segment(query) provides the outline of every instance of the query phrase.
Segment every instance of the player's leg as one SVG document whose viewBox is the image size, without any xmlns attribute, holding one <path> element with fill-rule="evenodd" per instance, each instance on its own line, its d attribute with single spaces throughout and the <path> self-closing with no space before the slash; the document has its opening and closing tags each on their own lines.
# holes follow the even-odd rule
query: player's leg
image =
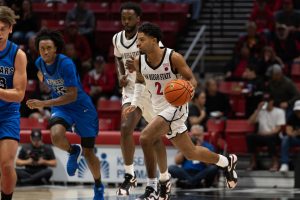
<svg viewBox="0 0 300 200">
<path fill-rule="evenodd" d="M 229 155 L 228 158 L 222 155 L 209 151 L 207 148 L 199 146 L 195 146 L 186 132 L 181 134 L 177 134 L 176 137 L 172 138 L 171 141 L 175 147 L 177 147 L 184 155 L 188 160 L 197 160 L 210 164 L 215 164 L 220 167 L 224 168 L 225 175 L 227 180 L 227 185 L 229 188 L 233 188 L 236 186 L 237 180 L 237 175 L 235 171 L 235 169 L 237 161 L 237 157 L 234 155 Z"/>
<path fill-rule="evenodd" d="M 117 192 L 118 195 L 124 196 L 129 195 L 131 189 L 135 187 L 136 187 L 136 178 L 134 173 L 133 158 L 134 158 L 135 146 L 133 135 L 134 130 L 138 123 L 141 118 L 142 114 L 140 107 L 133 112 L 128 115 L 127 118 L 121 117 L 121 137 L 120 141 L 121 149 L 124 161 L 125 172 L 124 179 L 123 183 L 120 186 Z M 122 110 L 129 106 L 131 104 L 124 104 L 122 108 Z"/>
<path fill-rule="evenodd" d="M 81 144 L 83 148 L 83 154 L 86 160 L 90 170 L 93 176 L 95 182 L 94 191 L 94 200 L 103 200 L 104 198 L 104 186 L 101 181 L 100 164 L 99 158 L 95 155 L 94 147 L 95 141 L 95 137 L 88 137 L 86 138 L 81 138 Z"/>
<path fill-rule="evenodd" d="M 142 147 L 144 155 L 145 163 L 148 176 L 148 183 L 146 188 L 145 193 L 138 198 L 139 199 L 153 198 L 158 199 L 157 183 L 156 174 L 156 165 L 157 159 L 154 145 L 156 144 L 157 145 L 162 136 L 168 133 L 169 129 L 169 125 L 164 119 L 159 116 L 156 116 L 144 129 L 141 134 L 140 139 L 140 143 Z M 167 159 L 164 153 L 162 153 L 160 159 L 160 163 L 165 163 Z"/>
<path fill-rule="evenodd" d="M 12 195 L 16 184 L 17 177 L 14 165 L 15 158 L 18 146 L 18 142 L 16 140 L 12 139 L 1 139 L 0 142 L 0 157 L 1 177 L 1 199 L 4 200 L 10 200 L 12 199 Z"/>
<path fill-rule="evenodd" d="M 50 129 L 52 144 L 57 147 L 69 153 L 69 157 L 67 163 L 66 169 L 69 176 L 74 176 L 77 169 L 78 169 L 80 158 L 82 151 L 82 149 L 80 145 L 71 145 L 67 138 L 66 137 L 66 131 L 71 128 L 70 127 L 72 123 L 72 120 L 68 118 L 66 114 L 59 113 L 57 117 L 51 118 L 49 122 L 51 128 Z"/>
</svg>

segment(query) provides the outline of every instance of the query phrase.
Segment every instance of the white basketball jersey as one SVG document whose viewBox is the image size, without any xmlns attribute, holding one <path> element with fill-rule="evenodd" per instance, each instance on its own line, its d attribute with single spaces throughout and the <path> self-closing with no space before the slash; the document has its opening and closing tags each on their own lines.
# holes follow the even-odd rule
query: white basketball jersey
<svg viewBox="0 0 300 200">
<path fill-rule="evenodd" d="M 117 57 L 122 58 L 122 60 L 125 66 L 126 61 L 132 57 L 134 58 L 139 55 L 139 49 L 138 49 L 136 44 L 137 38 L 137 34 L 133 37 L 131 39 L 127 39 L 125 35 L 125 31 L 120 31 L 113 36 L 114 54 Z M 130 73 L 129 72 L 126 68 L 124 65 L 125 69 L 125 74 L 128 74 L 127 78 L 128 80 L 129 81 L 127 87 L 126 85 L 126 90 L 131 90 L 133 95 L 133 93 L 135 80 L 136 76 L 136 72 Z"/>
<path fill-rule="evenodd" d="M 163 91 L 167 83 L 172 80 L 176 79 L 180 76 L 174 72 L 172 68 L 170 60 L 171 60 L 171 57 L 173 50 L 166 47 L 162 59 L 159 65 L 155 67 L 150 66 L 147 61 L 146 55 L 142 54 L 140 57 L 140 71 L 142 74 L 145 80 L 146 84 L 146 89 L 150 92 L 151 96 L 152 105 L 155 112 L 155 113 L 159 113 L 163 110 L 168 106 L 170 105 L 166 100 L 164 97 Z"/>
</svg>

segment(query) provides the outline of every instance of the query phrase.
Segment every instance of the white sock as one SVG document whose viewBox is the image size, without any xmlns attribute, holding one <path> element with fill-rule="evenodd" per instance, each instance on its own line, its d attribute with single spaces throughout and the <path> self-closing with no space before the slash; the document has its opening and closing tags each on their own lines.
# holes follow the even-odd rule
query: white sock
<svg viewBox="0 0 300 200">
<path fill-rule="evenodd" d="M 169 176 L 168 170 L 163 173 L 160 173 L 159 181 L 160 180 L 162 182 L 164 182 L 170 179 L 170 174 Z"/>
<path fill-rule="evenodd" d="M 157 190 L 157 181 L 158 183 L 157 178 L 154 178 L 150 179 L 152 178 L 147 178 L 147 186 L 151 186 L 156 192 Z"/>
<path fill-rule="evenodd" d="M 229 164 L 227 157 L 224 156 L 219 154 L 219 161 L 215 164 L 218 166 L 222 167 L 223 168 L 228 166 Z"/>
<path fill-rule="evenodd" d="M 133 164 L 131 165 L 124 165 L 125 171 L 125 173 L 132 174 L 130 175 L 134 176 L 134 168 Z"/>
</svg>

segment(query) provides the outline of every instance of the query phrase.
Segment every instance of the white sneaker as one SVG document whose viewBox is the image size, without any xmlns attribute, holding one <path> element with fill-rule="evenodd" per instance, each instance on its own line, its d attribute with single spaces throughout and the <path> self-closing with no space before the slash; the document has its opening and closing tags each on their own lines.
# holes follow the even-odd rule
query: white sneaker
<svg viewBox="0 0 300 200">
<path fill-rule="evenodd" d="M 289 171 L 289 167 L 288 164 L 282 164 L 279 170 L 281 172 L 285 172 Z"/>
</svg>

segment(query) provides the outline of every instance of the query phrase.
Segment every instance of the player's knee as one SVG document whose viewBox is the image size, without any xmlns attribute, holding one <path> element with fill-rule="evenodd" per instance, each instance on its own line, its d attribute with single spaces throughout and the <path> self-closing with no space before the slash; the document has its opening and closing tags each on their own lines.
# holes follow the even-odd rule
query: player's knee
<svg viewBox="0 0 300 200">
<path fill-rule="evenodd" d="M 133 131 L 133 129 L 130 124 L 129 124 L 125 122 L 121 124 L 121 135 L 124 136 L 132 135 Z"/>
<path fill-rule="evenodd" d="M 52 142 L 54 145 L 59 143 L 61 140 L 62 134 L 60 132 L 56 131 L 51 131 L 51 138 Z"/>
<path fill-rule="evenodd" d="M 142 146 L 149 145 L 153 145 L 153 141 L 151 137 L 149 136 L 150 135 L 145 132 L 147 131 L 143 131 L 141 134 L 140 138 L 139 139 L 140 143 Z"/>
<path fill-rule="evenodd" d="M 8 176 L 10 175 L 14 172 L 15 168 L 14 170 L 14 165 L 13 161 L 6 161 L 1 163 L 1 167 L 2 175 L 5 175 L 3 176 L 7 175 Z"/>
</svg>

